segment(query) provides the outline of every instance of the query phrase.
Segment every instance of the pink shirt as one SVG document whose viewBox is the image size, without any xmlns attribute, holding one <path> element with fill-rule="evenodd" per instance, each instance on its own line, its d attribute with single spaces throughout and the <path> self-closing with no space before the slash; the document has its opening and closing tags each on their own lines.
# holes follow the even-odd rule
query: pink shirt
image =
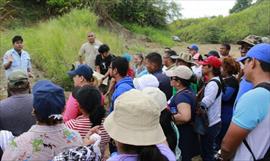
<svg viewBox="0 0 270 161">
<path fill-rule="evenodd" d="M 80 115 L 79 104 L 76 99 L 72 96 L 72 95 L 71 93 L 66 103 L 65 112 L 64 110 L 63 116 L 64 122 L 66 122 L 72 119 L 74 119 L 78 117 Z M 102 94 L 101 100 L 101 104 L 104 105 L 105 98 Z"/>
<path fill-rule="evenodd" d="M 63 116 L 64 122 L 66 122 L 71 119 L 75 119 L 80 113 L 79 108 L 79 104 L 76 99 L 72 96 L 72 95 L 71 93 L 66 103 L 65 112 L 64 110 Z"/>
</svg>

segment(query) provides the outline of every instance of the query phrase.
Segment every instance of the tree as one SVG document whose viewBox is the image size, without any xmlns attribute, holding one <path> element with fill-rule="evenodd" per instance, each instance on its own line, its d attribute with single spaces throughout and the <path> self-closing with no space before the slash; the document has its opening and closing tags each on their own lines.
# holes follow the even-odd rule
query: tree
<svg viewBox="0 0 270 161">
<path fill-rule="evenodd" d="M 237 0 L 235 4 L 231 10 L 230 8 L 230 13 L 233 14 L 231 13 L 236 13 L 245 9 L 251 6 L 252 2 L 252 0 Z"/>
<path fill-rule="evenodd" d="M 181 17 L 180 8 L 177 4 L 173 2 L 169 2 L 165 0 L 121 0 L 120 3 L 116 4 L 113 8 L 113 9 L 109 11 L 110 15 L 116 20 L 120 22 L 135 23 L 136 23 L 142 26 L 156 26 L 158 27 L 165 26 L 167 22 Z"/>
</svg>

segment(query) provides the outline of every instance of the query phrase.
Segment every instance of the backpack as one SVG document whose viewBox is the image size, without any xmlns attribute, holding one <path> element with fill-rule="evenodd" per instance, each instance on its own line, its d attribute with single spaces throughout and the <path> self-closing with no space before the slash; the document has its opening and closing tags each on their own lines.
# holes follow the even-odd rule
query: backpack
<svg viewBox="0 0 270 161">
<path fill-rule="evenodd" d="M 202 109 L 200 106 L 200 101 L 202 100 L 205 87 L 205 86 L 198 92 L 197 97 L 196 104 L 196 111 L 193 124 L 193 128 L 195 132 L 201 135 L 205 135 L 206 132 L 209 125 L 209 121 L 207 111 L 207 109 Z M 222 90 L 222 86 L 221 82 L 215 79 L 213 79 L 208 82 L 208 83 L 212 81 L 216 82 L 216 83 L 218 86 L 218 90 L 217 94 L 215 98 L 216 100 L 220 95 Z"/>
<path fill-rule="evenodd" d="M 268 147 L 268 149 L 266 153 L 263 158 L 259 159 L 256 159 L 255 156 L 246 140 L 245 138 L 243 141 L 243 142 L 246 147 L 251 154 L 254 161 L 270 161 L 270 147 Z M 254 87 L 255 88 L 261 87 L 267 89 L 270 93 L 270 83 L 262 82 L 264 83 L 261 83 Z"/>
</svg>

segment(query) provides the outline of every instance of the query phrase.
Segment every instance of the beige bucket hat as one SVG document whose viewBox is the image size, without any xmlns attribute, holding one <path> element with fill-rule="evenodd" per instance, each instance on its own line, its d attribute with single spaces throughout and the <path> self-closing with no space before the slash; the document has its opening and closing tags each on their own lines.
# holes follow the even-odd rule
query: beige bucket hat
<svg viewBox="0 0 270 161">
<path fill-rule="evenodd" d="M 154 101 L 151 97 L 145 94 L 139 90 L 133 89 L 127 92 L 126 92 L 117 98 L 114 105 L 114 111 L 105 119 L 104 123 L 104 127 L 110 136 L 110 137 L 119 142 L 126 144 L 140 146 L 144 146 L 153 145 L 161 143 L 166 140 L 166 138 L 159 122 L 160 116 L 160 107 Z"/>
<path fill-rule="evenodd" d="M 178 66 L 173 70 L 171 70 L 164 73 L 169 77 L 178 77 L 186 80 L 190 80 L 193 74 L 192 70 L 186 66 L 182 65 L 179 66 Z"/>
</svg>

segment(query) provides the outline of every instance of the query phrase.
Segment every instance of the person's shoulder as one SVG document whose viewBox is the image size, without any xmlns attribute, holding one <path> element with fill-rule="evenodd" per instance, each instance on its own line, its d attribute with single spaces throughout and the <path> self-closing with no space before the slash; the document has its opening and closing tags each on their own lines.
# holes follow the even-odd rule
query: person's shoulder
<svg viewBox="0 0 270 161">
<path fill-rule="evenodd" d="M 12 49 L 7 50 L 4 55 L 5 57 L 7 55 L 12 54 L 13 50 L 14 51 L 13 47 Z"/>
<path fill-rule="evenodd" d="M 248 98 L 258 99 L 262 99 L 266 97 L 270 98 L 269 97 L 270 95 L 270 91 L 266 89 L 261 87 L 256 87 L 258 88 L 254 88 L 247 92 L 241 97 L 246 98 L 247 98 L 248 101 L 250 99 Z"/>
<path fill-rule="evenodd" d="M 84 42 L 81 47 L 83 47 L 83 48 L 89 45 L 89 42 Z"/>
<path fill-rule="evenodd" d="M 96 39 L 95 40 L 95 45 L 102 45 L 103 44 L 100 40 Z"/>
</svg>

